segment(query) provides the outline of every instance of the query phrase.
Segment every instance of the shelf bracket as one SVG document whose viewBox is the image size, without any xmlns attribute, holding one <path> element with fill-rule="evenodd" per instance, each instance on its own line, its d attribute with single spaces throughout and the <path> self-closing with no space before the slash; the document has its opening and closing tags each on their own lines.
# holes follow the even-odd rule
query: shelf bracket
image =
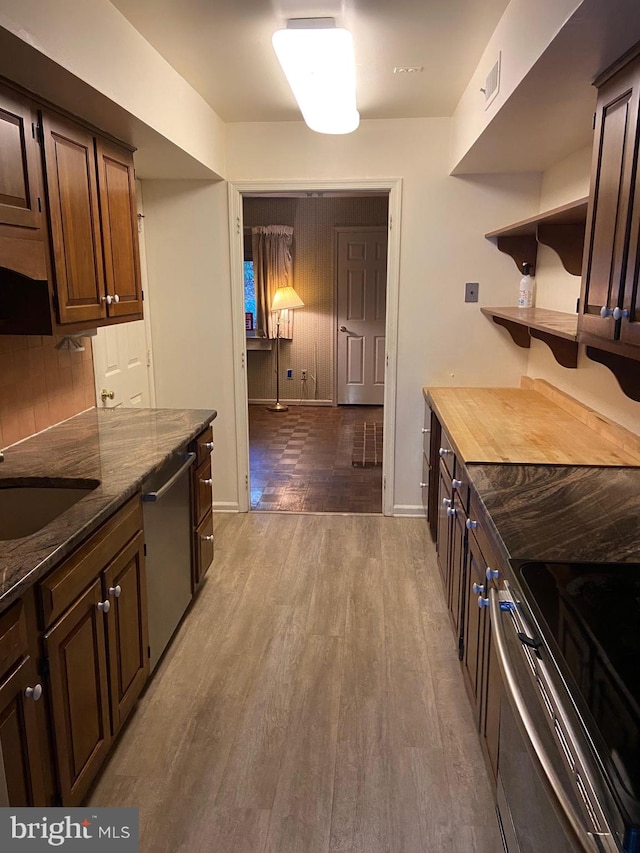
<svg viewBox="0 0 640 853">
<path fill-rule="evenodd" d="M 566 271 L 573 275 L 581 275 L 583 250 L 585 235 L 585 222 L 581 223 L 557 224 L 540 223 L 537 227 L 537 241 L 552 248 L 558 255 Z"/>
<path fill-rule="evenodd" d="M 588 358 L 605 366 L 613 373 L 625 395 L 634 400 L 640 402 L 640 367 L 637 361 L 621 355 L 587 345 L 586 352 Z"/>
<path fill-rule="evenodd" d="M 497 248 L 502 252 L 507 254 L 512 257 L 518 269 L 522 272 L 522 264 L 527 263 L 532 266 L 532 274 L 534 274 L 537 256 L 537 241 L 535 235 L 512 235 L 510 236 L 498 236 L 496 239 Z"/>
<path fill-rule="evenodd" d="M 524 326 L 503 318 L 492 315 L 492 319 L 496 324 L 504 327 L 509 333 L 514 342 L 519 346 L 523 348 L 530 348 L 530 336 L 527 327 Z"/>
<path fill-rule="evenodd" d="M 578 360 L 578 345 L 577 341 L 571 341 L 564 338 L 558 337 L 540 330 L 531 328 L 530 333 L 531 337 L 541 340 L 551 349 L 555 359 L 561 366 L 572 369 L 577 368 Z"/>
</svg>

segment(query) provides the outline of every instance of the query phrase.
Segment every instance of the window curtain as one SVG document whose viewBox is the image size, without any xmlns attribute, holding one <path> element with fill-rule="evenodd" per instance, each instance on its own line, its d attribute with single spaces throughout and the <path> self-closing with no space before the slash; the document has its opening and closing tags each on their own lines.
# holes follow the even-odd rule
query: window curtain
<svg viewBox="0 0 640 853">
<path fill-rule="evenodd" d="M 276 312 L 270 311 L 276 289 L 283 286 L 292 285 L 292 252 L 293 228 L 285 225 L 253 226 L 251 230 L 256 300 L 256 316 L 257 333 L 273 340 L 276 336 Z M 293 311 L 282 310 L 280 321 L 280 337 L 291 339 L 293 331 Z"/>
</svg>

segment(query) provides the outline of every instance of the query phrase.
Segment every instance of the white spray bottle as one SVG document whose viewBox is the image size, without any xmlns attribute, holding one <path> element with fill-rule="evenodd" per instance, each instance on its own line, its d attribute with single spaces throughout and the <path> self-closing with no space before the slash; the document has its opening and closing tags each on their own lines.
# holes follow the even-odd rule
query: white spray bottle
<svg viewBox="0 0 640 853">
<path fill-rule="evenodd" d="M 530 308 L 535 306 L 535 280 L 531 273 L 531 264 L 527 263 L 522 264 L 523 275 L 520 281 L 519 287 L 518 308 Z"/>
</svg>

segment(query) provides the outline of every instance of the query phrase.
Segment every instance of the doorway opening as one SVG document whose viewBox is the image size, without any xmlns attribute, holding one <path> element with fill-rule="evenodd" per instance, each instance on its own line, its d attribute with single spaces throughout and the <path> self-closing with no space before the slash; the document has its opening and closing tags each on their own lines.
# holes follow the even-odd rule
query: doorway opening
<svg viewBox="0 0 640 853">
<path fill-rule="evenodd" d="M 307 504 L 300 506 L 300 492 L 305 489 L 301 476 L 316 470 L 315 482 L 329 482 L 336 472 L 320 466 L 339 457 L 349 462 L 348 475 L 356 474 L 360 480 L 376 478 L 382 489 L 381 511 L 386 515 L 393 515 L 393 490 L 398 297 L 399 283 L 399 245 L 402 180 L 394 178 L 305 182 L 297 181 L 236 182 L 229 187 L 233 292 L 233 333 L 238 355 L 234 362 L 234 373 L 239 511 L 258 508 L 298 511 L 351 511 L 343 502 L 338 506 L 319 506 L 319 488 L 315 505 L 307 484 Z M 256 427 L 249 428 L 252 406 L 260 413 L 253 425 L 267 417 L 264 408 L 274 400 L 275 383 L 273 342 L 255 333 L 245 313 L 244 284 L 244 235 L 251 226 L 250 204 L 270 205 L 277 201 L 287 206 L 294 219 L 268 217 L 268 224 L 286 225 L 293 220 L 294 285 L 306 306 L 294 312 L 294 330 L 290 340 L 281 340 L 280 399 L 289 406 L 289 413 L 269 413 L 273 427 L 285 433 L 271 440 L 279 454 L 279 485 L 260 483 L 255 464 Z M 339 228 L 355 227 L 380 229 L 388 238 L 386 286 L 386 317 L 384 335 L 378 335 L 378 366 L 383 372 L 382 402 L 373 406 L 361 401 L 339 405 L 337 395 L 337 244 Z M 343 198 L 353 204 L 381 204 L 383 213 L 378 220 L 326 218 L 326 205 Z M 313 217 L 307 233 L 314 237 L 328 227 L 330 239 L 302 254 L 294 211 L 308 202 L 307 214 Z M 316 280 L 327 259 L 330 270 L 330 285 L 322 294 Z M 281 483 L 298 479 L 298 495 L 283 497 Z M 333 429 L 342 429 L 344 435 L 324 438 L 318 433 L 323 424 L 329 427 L 333 415 Z M 311 297 L 300 282 L 298 263 L 304 258 Z M 362 481 L 358 489 L 361 499 L 354 512 L 368 512 L 363 496 L 370 491 Z M 360 433 L 360 462 L 356 464 L 353 436 L 356 426 Z M 322 424 L 304 422 L 323 414 L 327 416 Z M 317 454 L 305 461 L 301 454 L 305 447 Z M 294 415 L 298 422 L 287 425 L 281 418 Z M 343 429 L 349 429 L 348 453 Z M 280 501 L 266 499 L 280 491 Z M 254 464 L 250 466 L 250 442 Z M 256 386 L 256 374 L 263 387 Z M 286 478 L 287 473 L 300 476 Z"/>
<path fill-rule="evenodd" d="M 244 263 L 245 327 L 247 338 L 247 383 L 250 509 L 261 511 L 382 513 L 382 485 L 387 264 L 388 192 L 350 193 L 308 192 L 291 194 L 245 194 L 242 202 Z M 277 226 L 293 227 L 293 284 L 305 307 L 295 312 L 290 338 L 280 341 L 280 398 L 289 411 L 274 413 L 267 408 L 274 394 L 274 341 L 266 340 L 256 325 L 251 230 L 254 226 Z"/>
</svg>

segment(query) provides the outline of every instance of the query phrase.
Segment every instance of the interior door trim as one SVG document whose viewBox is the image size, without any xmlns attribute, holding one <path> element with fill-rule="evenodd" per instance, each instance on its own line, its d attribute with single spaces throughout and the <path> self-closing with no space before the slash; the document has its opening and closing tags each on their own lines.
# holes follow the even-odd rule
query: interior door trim
<svg viewBox="0 0 640 853">
<path fill-rule="evenodd" d="M 232 296 L 232 329 L 234 353 L 234 394 L 237 454 L 238 509 L 242 512 L 249 511 L 249 453 L 246 360 L 246 335 L 244 318 L 243 237 L 242 197 L 244 193 L 257 193 L 379 191 L 389 191 L 387 281 L 386 348 L 386 368 L 384 400 L 383 495 L 383 515 L 388 516 L 394 515 L 394 458 L 396 411 L 398 321 L 402 178 L 319 181 L 312 180 L 296 181 L 241 181 L 229 183 L 229 213 Z"/>
</svg>

